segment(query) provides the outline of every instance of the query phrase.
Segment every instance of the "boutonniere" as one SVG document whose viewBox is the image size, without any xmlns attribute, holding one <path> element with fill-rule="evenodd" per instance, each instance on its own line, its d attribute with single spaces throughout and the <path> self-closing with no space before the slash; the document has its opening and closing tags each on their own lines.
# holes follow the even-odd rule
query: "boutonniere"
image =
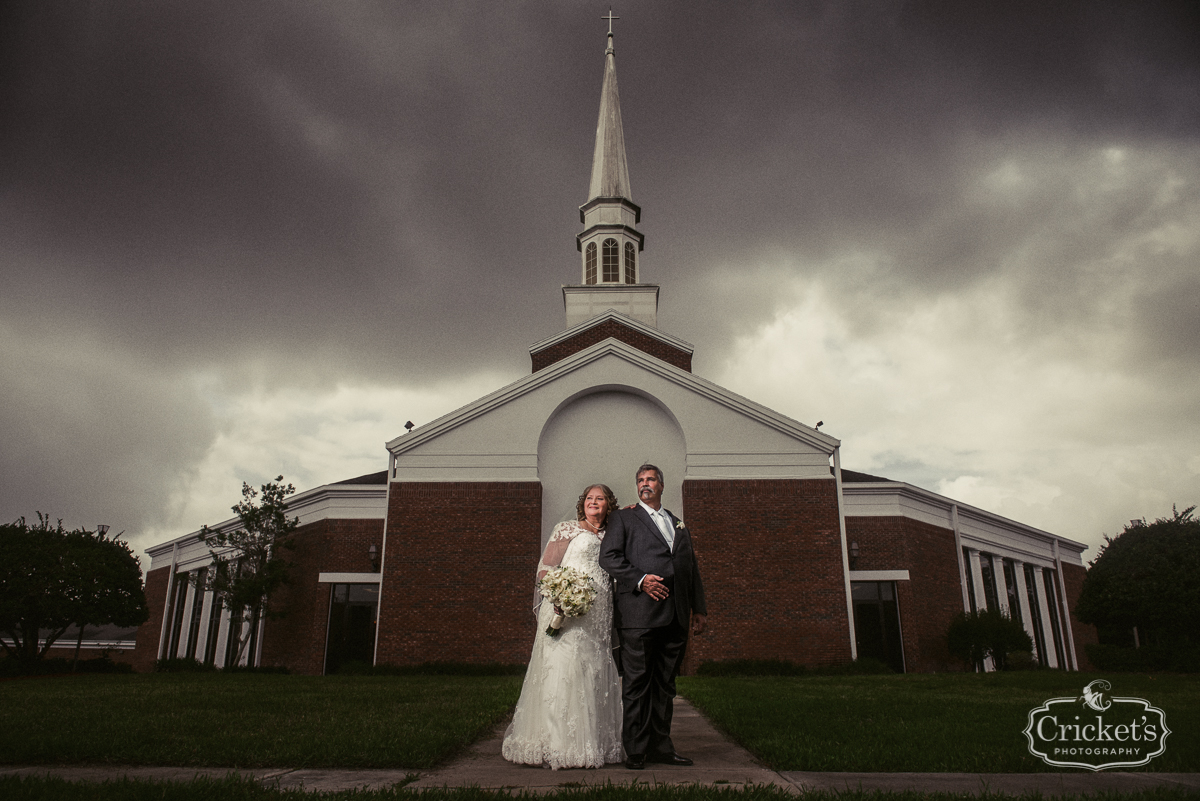
<svg viewBox="0 0 1200 801">
<path fill-rule="evenodd" d="M 685 528 L 685 523 L 681 520 L 677 520 L 676 524 L 675 526 L 677 530 L 681 530 Z"/>
</svg>

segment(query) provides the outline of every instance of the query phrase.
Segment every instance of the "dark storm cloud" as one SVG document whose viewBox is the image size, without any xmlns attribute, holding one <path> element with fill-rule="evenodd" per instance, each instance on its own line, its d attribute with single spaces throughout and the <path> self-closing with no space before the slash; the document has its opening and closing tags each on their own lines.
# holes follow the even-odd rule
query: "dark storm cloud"
<svg viewBox="0 0 1200 801">
<path fill-rule="evenodd" d="M 545 241 L 569 244 L 572 206 L 564 202 L 552 210 L 539 200 L 562 144 L 543 145 L 539 138 L 567 115 L 544 98 L 571 98 L 579 87 L 565 87 L 551 64 L 538 71 L 530 61 L 546 54 L 515 34 L 518 20 L 460 11 L 443 14 L 384 5 L 357 23 L 392 29 L 398 53 L 380 60 L 346 35 L 330 8 L 285 5 L 247 15 L 240 7 L 112 5 L 89 14 L 67 15 L 38 4 L 15 14 L 17 58 L 6 78 L 10 152 L 4 174 L 17 243 L 40 260 L 15 276 L 17 294 L 50 279 L 64 313 L 104 308 L 107 335 L 164 362 L 226 363 L 251 342 L 286 362 L 313 348 L 327 348 L 364 370 L 395 362 L 380 349 L 433 350 L 402 365 L 417 372 L 436 370 L 457 347 L 444 334 L 473 320 L 499 323 L 547 265 L 537 258 Z M 574 160 L 571 200 L 578 203 L 588 159 L 582 146 Z M 577 134 L 588 129 L 589 110 L 575 106 Z"/>
<path fill-rule="evenodd" d="M 252 340 L 287 363 L 318 347 L 370 374 L 404 352 L 403 367 L 422 374 L 453 359 L 465 369 L 500 358 L 515 364 L 506 340 L 474 341 L 451 334 L 477 322 L 535 339 L 540 332 L 510 312 L 535 290 L 575 279 L 572 208 L 582 201 L 601 58 L 599 23 L 581 5 L 527 4 L 480 11 L 474 6 L 315 5 L 109 5 L 73 13 L 36 3 L 15 12 L 6 181 L 19 240 L 44 260 L 23 275 L 60 282 L 63 307 L 108 309 L 108 335 L 166 361 L 225 362 Z M 683 264 L 702 269 L 770 243 L 817 257 L 846 246 L 899 249 L 895 267 L 919 281 L 960 281 L 988 268 L 992 242 L 1008 242 L 1019 222 L 950 214 L 974 140 L 1049 128 L 1073 138 L 1192 136 L 1200 127 L 1196 65 L 1186 47 L 1189 12 L 1170 6 L 1098 7 L 1093 4 L 786 4 L 730 11 L 720 4 L 646 6 L 627 13 L 618 48 L 635 190 L 646 209 L 651 261 L 665 283 Z M 539 326 L 555 325 L 552 301 L 532 309 Z"/>
<path fill-rule="evenodd" d="M 67 504 L 104 452 L 119 451 L 156 492 L 185 474 L 216 430 L 196 381 L 232 394 L 262 386 L 330 387 L 347 381 L 425 385 L 486 369 L 519 375 L 528 368 L 525 346 L 561 328 L 560 284 L 578 281 L 577 206 L 585 200 L 602 69 L 605 5 L 581 2 L 475 3 L 28 3 L 0 10 L 0 328 L 4 332 L 5 430 L 22 431 L 4 455 L 4 516 Z M 643 4 L 616 9 L 618 71 L 634 198 L 644 209 L 646 279 L 663 285 L 662 326 L 696 344 L 699 371 L 730 353 L 730 333 L 752 330 L 795 297 L 788 279 L 825 275 L 864 327 L 885 316 L 853 298 L 856 290 L 911 303 L 993 279 L 1017 285 L 1032 327 L 1053 332 L 1067 318 L 1094 319 L 1116 296 L 1103 277 L 1146 275 L 1143 287 L 1121 299 L 1137 333 L 1127 357 L 1168 370 L 1198 353 L 1191 251 L 1125 246 L 1145 267 L 1113 271 L 1114 253 L 1195 201 L 1200 110 L 1196 7 L 1185 3 L 700 3 Z M 1098 204 L 1080 201 L 1105 149 L 1127 152 L 1132 172 Z M 59 400 L 105 386 L 103 412 Z M 134 492 L 132 479 L 92 484 L 96 494 Z M 38 377 L 32 355 L 55 366 Z"/>
<path fill-rule="evenodd" d="M 0 471 L 1 503 L 4 522 L 22 515 L 32 520 L 36 511 L 67 519 L 70 526 L 106 523 L 118 530 L 163 518 L 178 501 L 183 478 L 206 451 L 217 429 L 209 406 L 196 396 L 192 384 L 174 382 L 148 366 L 113 357 L 65 330 L 16 331 L 0 322 L 0 360 L 5 378 L 0 384 L 0 428 L 4 433 Z"/>
</svg>

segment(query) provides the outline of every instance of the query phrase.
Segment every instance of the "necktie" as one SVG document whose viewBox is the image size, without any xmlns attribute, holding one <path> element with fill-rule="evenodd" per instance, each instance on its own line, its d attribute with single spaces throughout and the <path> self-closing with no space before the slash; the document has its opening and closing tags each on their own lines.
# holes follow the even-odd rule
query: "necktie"
<svg viewBox="0 0 1200 801">
<path fill-rule="evenodd" d="M 663 535 L 668 545 L 669 549 L 673 552 L 673 532 L 671 528 L 668 516 L 661 511 L 656 511 L 652 514 L 660 531 Z"/>
</svg>

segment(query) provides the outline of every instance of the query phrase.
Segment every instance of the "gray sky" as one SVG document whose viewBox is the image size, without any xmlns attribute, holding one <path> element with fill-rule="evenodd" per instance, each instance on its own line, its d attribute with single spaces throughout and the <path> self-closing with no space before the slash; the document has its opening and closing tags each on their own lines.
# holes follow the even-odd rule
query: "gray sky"
<svg viewBox="0 0 1200 801">
<path fill-rule="evenodd" d="M 384 441 L 529 373 L 528 345 L 563 328 L 560 285 L 579 281 L 578 206 L 585 202 L 602 73 L 607 3 L 559 2 L 4 3 L 0 17 L 0 519 L 44 511 L 72 526 L 108 523 L 142 547 L 227 518 L 244 480 L 256 485 L 281 472 L 301 489 L 385 468 Z M 842 439 L 844 466 L 909 482 L 1093 545 L 1129 520 L 1200 502 L 1200 17 L 1192 3 L 789 3 L 644 2 L 615 8 L 618 75 L 634 199 L 643 207 L 643 279 L 661 284 L 660 326 L 696 345 L 696 373 Z"/>
</svg>

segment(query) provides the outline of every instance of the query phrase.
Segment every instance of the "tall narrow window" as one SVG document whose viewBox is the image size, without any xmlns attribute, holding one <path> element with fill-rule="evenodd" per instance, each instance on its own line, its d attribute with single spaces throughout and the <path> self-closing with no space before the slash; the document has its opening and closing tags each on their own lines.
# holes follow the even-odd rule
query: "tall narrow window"
<svg viewBox="0 0 1200 801">
<path fill-rule="evenodd" d="M 636 284 L 636 251 L 635 246 L 631 243 L 626 243 L 624 247 L 624 279 L 626 284 Z"/>
<path fill-rule="evenodd" d="M 1047 610 L 1050 618 L 1052 635 L 1059 667 L 1066 668 L 1066 664 L 1059 611 L 1059 597 L 1057 591 L 1057 576 L 1051 568 L 1043 568 L 1044 589 L 1047 601 Z"/>
<path fill-rule="evenodd" d="M 168 649 L 164 657 L 169 659 L 177 657 L 180 638 L 184 620 L 184 611 L 189 585 L 188 572 L 180 572 L 175 575 L 175 589 L 173 607 L 173 618 L 171 624 Z"/>
<path fill-rule="evenodd" d="M 231 609 L 231 615 L 227 632 L 225 656 L 223 667 L 228 668 L 234 666 L 238 663 L 238 644 L 244 624 L 243 611 Z"/>
<path fill-rule="evenodd" d="M 250 619 L 250 628 L 248 638 L 248 643 L 246 649 L 246 665 L 252 667 L 257 666 L 257 660 L 259 645 L 259 640 L 261 633 L 261 620 L 260 615 L 256 612 L 252 612 Z"/>
<path fill-rule="evenodd" d="M 973 576 L 973 569 L 969 551 L 967 547 L 963 546 L 962 550 L 966 577 L 966 583 L 968 594 L 970 611 L 973 613 L 977 612 L 977 604 Z"/>
<path fill-rule="evenodd" d="M 215 664 L 218 642 L 218 637 L 220 629 L 223 609 L 221 599 L 214 594 L 211 606 L 204 658 L 205 664 L 211 665 Z"/>
<path fill-rule="evenodd" d="M 980 562 L 982 581 L 985 594 L 985 602 L 987 610 L 1000 610 L 993 566 L 992 555 L 981 552 L 979 556 Z"/>
<path fill-rule="evenodd" d="M 1042 666 L 1049 666 L 1046 649 L 1044 630 L 1042 622 L 1040 606 L 1037 595 L 1037 575 L 1036 568 L 1032 565 L 1027 563 L 1023 565 L 1032 626 L 1034 630 L 1034 644 L 1038 661 Z"/>
<path fill-rule="evenodd" d="M 1004 558 L 1003 567 L 1010 618 L 1018 623 L 1024 623 L 1022 616 L 1018 590 L 1016 582 L 1016 573 L 1015 564 L 1012 559 Z"/>
<path fill-rule="evenodd" d="M 619 260 L 619 246 L 616 240 L 611 238 L 604 240 L 602 247 L 602 281 L 606 283 L 615 283 L 620 281 Z"/>
<path fill-rule="evenodd" d="M 195 573 L 193 580 L 194 585 L 191 617 L 184 654 L 186 658 L 195 658 L 199 634 L 205 594 L 205 585 L 207 568 L 202 568 Z"/>
<path fill-rule="evenodd" d="M 597 245 L 593 242 L 587 245 L 585 253 L 585 283 L 591 285 L 597 283 Z"/>
</svg>

